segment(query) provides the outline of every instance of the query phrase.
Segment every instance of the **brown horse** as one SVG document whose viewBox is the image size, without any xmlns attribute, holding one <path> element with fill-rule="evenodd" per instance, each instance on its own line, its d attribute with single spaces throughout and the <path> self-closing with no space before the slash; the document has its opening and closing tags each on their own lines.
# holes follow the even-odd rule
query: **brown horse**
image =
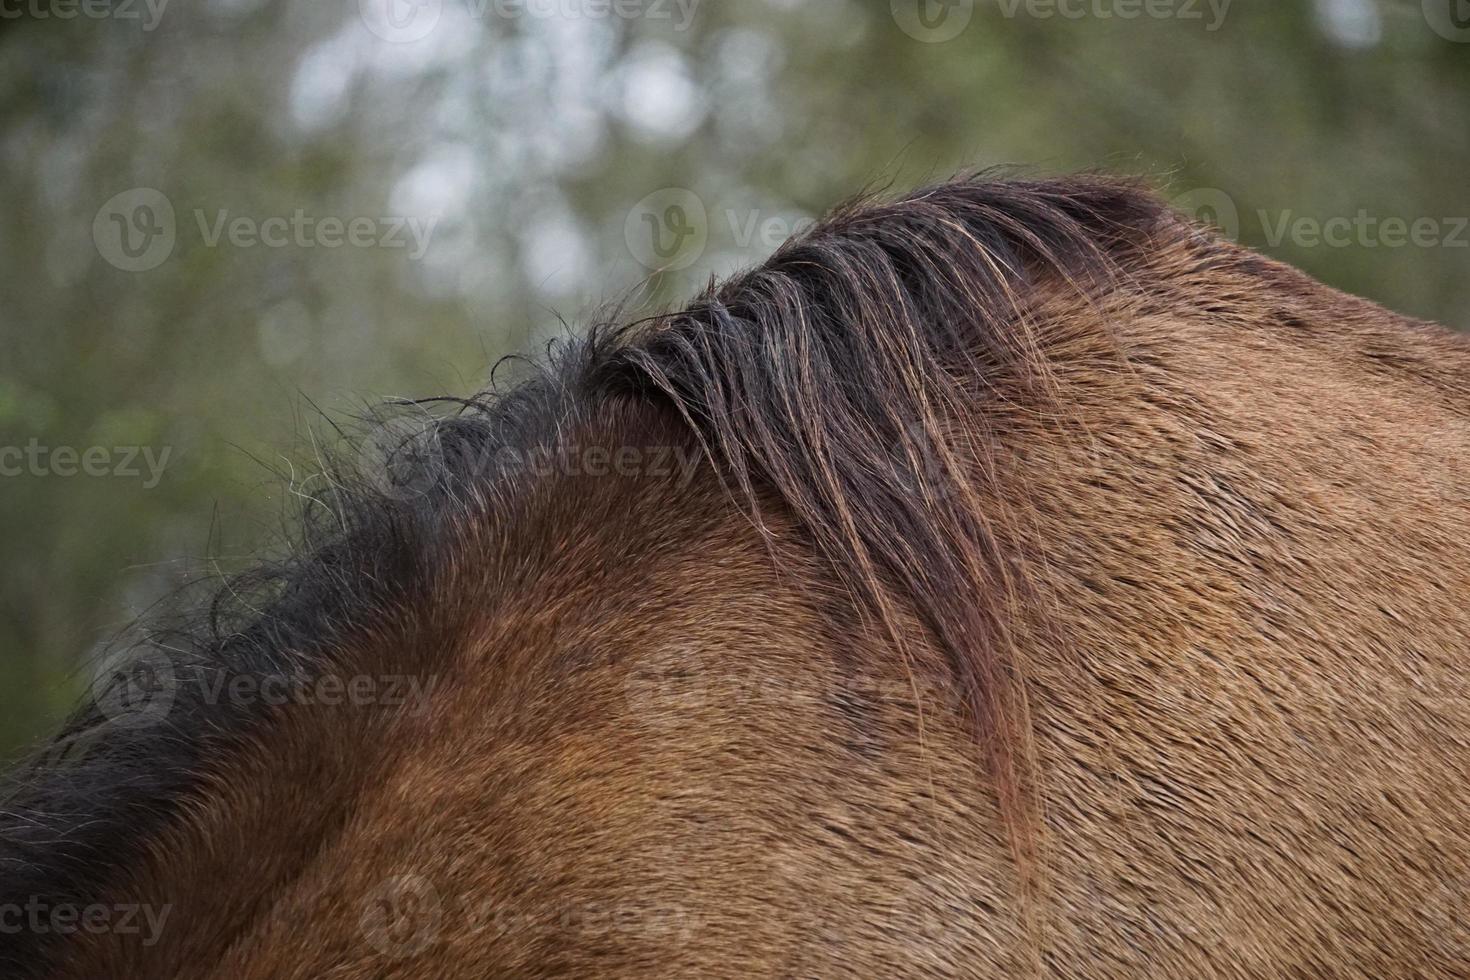
<svg viewBox="0 0 1470 980">
<path fill-rule="evenodd" d="M 393 433 L 383 468 L 322 495 L 297 557 L 230 585 L 195 626 L 155 631 L 43 756 L 20 773 L 0 808 L 0 972 L 16 978 L 649 976 L 1466 977 L 1470 966 L 1470 707 L 1462 681 L 1470 654 L 1470 349 L 1459 337 L 1342 294 L 1187 223 L 1137 186 L 1102 179 L 1026 182 L 975 179 L 846 209 L 680 312 L 590 333 L 527 384 Z"/>
</svg>

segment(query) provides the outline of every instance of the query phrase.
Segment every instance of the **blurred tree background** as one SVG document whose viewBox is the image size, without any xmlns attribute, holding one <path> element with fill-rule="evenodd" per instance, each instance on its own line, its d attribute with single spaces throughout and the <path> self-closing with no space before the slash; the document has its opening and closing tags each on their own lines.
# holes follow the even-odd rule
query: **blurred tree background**
<svg viewBox="0 0 1470 980">
<path fill-rule="evenodd" d="M 671 303 L 706 278 L 760 260 L 784 234 L 860 188 L 905 188 L 971 167 L 1019 163 L 1035 173 L 1095 169 L 1142 174 L 1245 241 L 1336 285 L 1412 314 L 1470 327 L 1470 2 L 1459 0 L 479 0 L 4 0 L 0 19 L 0 445 L 32 454 L 0 456 L 0 530 L 8 549 L 0 575 L 0 759 L 52 727 L 86 682 L 87 655 L 185 578 L 238 565 L 277 540 L 293 494 L 308 494 L 319 413 L 347 417 L 385 396 L 475 392 L 499 355 L 526 351 L 630 292 L 633 307 Z M 59 448 L 101 449 L 89 474 L 66 464 Z M 1391 220 L 1419 230 L 1404 241 Z"/>
</svg>

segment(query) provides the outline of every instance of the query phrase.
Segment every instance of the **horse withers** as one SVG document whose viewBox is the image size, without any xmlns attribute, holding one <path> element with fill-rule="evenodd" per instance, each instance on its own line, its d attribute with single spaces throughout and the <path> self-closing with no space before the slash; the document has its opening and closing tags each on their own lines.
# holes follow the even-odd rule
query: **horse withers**
<svg viewBox="0 0 1470 980">
<path fill-rule="evenodd" d="M 1035 182 L 973 178 L 846 208 L 678 312 L 590 330 L 522 386 L 389 427 L 380 471 L 337 476 L 308 512 L 298 553 L 229 584 L 195 621 L 156 627 L 43 754 L 17 773 L 0 809 L 0 971 L 12 978 L 646 976 L 1467 977 L 1470 965 L 1470 706 L 1462 680 L 1470 650 L 1469 349 L 1460 337 L 1339 293 L 1187 222 L 1135 184 L 1098 178 Z"/>
</svg>

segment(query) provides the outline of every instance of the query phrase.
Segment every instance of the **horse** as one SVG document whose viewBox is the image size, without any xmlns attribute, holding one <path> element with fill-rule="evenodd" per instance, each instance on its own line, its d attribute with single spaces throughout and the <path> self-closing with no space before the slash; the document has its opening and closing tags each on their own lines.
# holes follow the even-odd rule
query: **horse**
<svg viewBox="0 0 1470 980">
<path fill-rule="evenodd" d="M 1459 977 L 1470 974 L 1470 709 L 1463 683 L 1470 656 L 1470 349 L 1462 337 L 1334 290 L 1176 213 L 1142 181 L 1095 175 L 1040 180 L 972 173 L 889 200 L 858 199 L 676 311 L 604 317 L 506 391 L 418 405 L 376 427 L 376 465 L 341 464 L 308 503 L 291 553 L 224 584 L 192 617 L 149 625 L 53 740 L 10 778 L 0 810 L 0 969 L 11 978 L 909 976 L 1118 978 Z"/>
</svg>

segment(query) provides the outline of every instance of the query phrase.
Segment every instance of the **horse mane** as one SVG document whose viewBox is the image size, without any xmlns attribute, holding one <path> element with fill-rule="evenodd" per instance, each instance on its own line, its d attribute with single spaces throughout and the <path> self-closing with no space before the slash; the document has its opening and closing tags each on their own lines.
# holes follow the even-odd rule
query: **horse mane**
<svg viewBox="0 0 1470 980">
<path fill-rule="evenodd" d="M 554 443 L 567 417 L 594 417 L 615 401 L 643 403 L 686 427 L 762 533 L 761 501 L 788 509 L 856 600 L 867 623 L 908 656 L 901 616 L 918 615 L 942 649 L 989 759 L 994 784 L 1022 861 L 1035 845 L 1028 829 L 1029 728 L 1006 611 L 1025 597 L 1025 580 L 985 488 L 988 405 L 1045 405 L 1054 382 L 1039 326 L 1038 295 L 1070 292 L 1090 302 L 1160 245 L 1193 234 L 1156 197 L 1131 182 L 1089 177 L 1049 181 L 1000 180 L 981 175 L 937 185 L 886 203 L 852 202 L 745 274 L 709 286 L 685 309 L 624 325 L 604 324 L 561 346 L 535 376 L 504 394 L 461 400 L 449 414 L 413 418 L 412 431 L 392 442 L 379 479 L 334 478 L 306 511 L 294 554 L 224 583 L 190 617 L 146 625 L 134 649 L 193 671 L 178 674 L 166 718 L 142 728 L 112 725 L 94 696 L 0 794 L 0 905 L 93 901 L 177 813 L 202 776 L 266 724 L 263 708 L 208 699 L 199 679 L 320 673 L 339 652 L 443 599 L 459 527 L 480 515 L 496 481 L 511 479 L 502 460 Z M 2 940 L 0 964 L 7 976 L 35 976 L 48 938 L 24 933 Z"/>
</svg>

